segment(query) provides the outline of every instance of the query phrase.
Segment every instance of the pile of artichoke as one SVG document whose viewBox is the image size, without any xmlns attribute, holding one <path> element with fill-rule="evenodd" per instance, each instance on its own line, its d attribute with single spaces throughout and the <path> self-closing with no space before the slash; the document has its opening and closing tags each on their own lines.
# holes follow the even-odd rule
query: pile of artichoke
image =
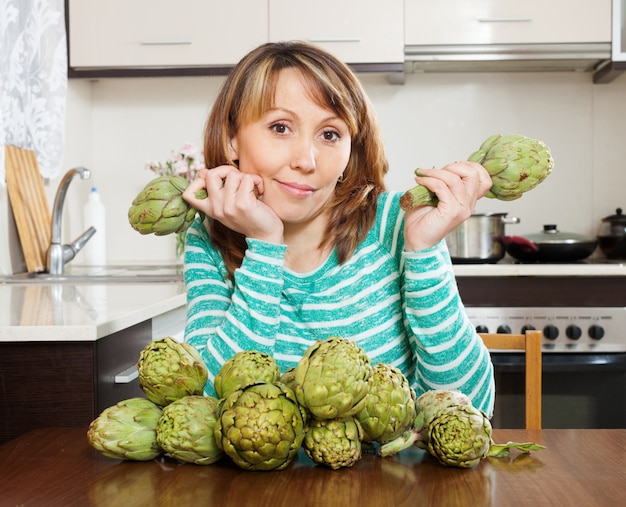
<svg viewBox="0 0 626 507">
<path fill-rule="evenodd" d="M 341 337 L 333 336 L 313 344 L 295 367 L 281 373 L 276 361 L 268 354 L 256 351 L 242 351 L 227 360 L 213 382 L 218 398 L 203 394 L 208 373 L 196 349 L 169 337 L 153 341 L 142 350 L 138 362 L 139 383 L 147 398 L 130 398 L 106 409 L 91 423 L 87 434 L 89 443 L 109 458 L 142 461 L 152 460 L 163 454 L 184 463 L 209 465 L 226 456 L 244 470 L 283 470 L 294 460 L 300 448 L 313 462 L 334 469 L 352 466 L 360 460 L 365 449 L 378 446 L 378 456 L 389 456 L 413 445 L 421 446 L 445 466 L 471 467 L 487 456 L 504 456 L 512 446 L 524 452 L 543 448 L 533 443 L 493 444 L 490 420 L 473 406 L 467 397 L 458 391 L 432 390 L 417 399 L 405 376 L 395 367 L 382 363 L 372 366 L 366 353 L 353 342 Z"/>
<path fill-rule="evenodd" d="M 216 462 L 224 453 L 216 444 L 214 433 L 219 407 L 217 398 L 202 395 L 208 373 L 197 350 L 189 344 L 181 343 L 170 337 L 150 342 L 140 353 L 137 365 L 140 386 L 147 398 L 137 397 L 122 401 L 102 411 L 100 415 L 91 422 L 87 434 L 89 444 L 108 457 L 125 460 L 146 461 L 154 459 L 165 453 L 182 462 L 208 464 Z"/>
</svg>

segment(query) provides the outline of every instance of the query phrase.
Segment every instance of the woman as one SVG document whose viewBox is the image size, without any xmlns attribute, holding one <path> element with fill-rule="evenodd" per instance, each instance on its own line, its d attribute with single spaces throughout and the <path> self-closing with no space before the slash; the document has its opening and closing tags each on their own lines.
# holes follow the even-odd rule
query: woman
<svg viewBox="0 0 626 507">
<path fill-rule="evenodd" d="M 418 395 L 432 388 L 458 389 L 468 394 L 477 408 L 492 413 L 494 393 L 493 370 L 488 353 L 463 310 L 443 237 L 471 214 L 476 201 L 490 189 L 490 178 L 482 166 L 468 162 L 450 164 L 439 170 L 426 170 L 415 180 L 438 195 L 438 207 L 425 206 L 406 213 L 399 207 L 400 192 L 386 192 L 383 179 L 388 167 L 378 123 L 361 85 L 347 66 L 319 48 L 299 42 L 267 43 L 245 56 L 226 79 L 209 116 L 205 133 L 204 154 L 207 168 L 185 191 L 184 199 L 207 214 L 205 223 L 197 219 L 187 233 L 185 260 L 188 314 L 184 339 L 198 348 L 209 371 L 206 394 L 214 394 L 212 383 L 222 364 L 238 350 L 257 350 L 271 354 L 283 370 L 295 365 L 312 343 L 334 335 L 353 340 L 368 353 L 373 364 L 383 362 L 397 366 L 407 377 Z M 204 188 L 209 199 L 197 200 L 194 194 Z"/>
</svg>

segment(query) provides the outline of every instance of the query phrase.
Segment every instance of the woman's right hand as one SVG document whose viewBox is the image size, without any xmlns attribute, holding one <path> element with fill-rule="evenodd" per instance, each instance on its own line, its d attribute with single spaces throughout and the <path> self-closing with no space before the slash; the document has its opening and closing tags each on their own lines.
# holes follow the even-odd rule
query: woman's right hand
<svg viewBox="0 0 626 507">
<path fill-rule="evenodd" d="M 283 243 L 283 223 L 273 210 L 261 201 L 264 190 L 262 178 L 258 175 L 243 173 L 233 166 L 224 165 L 211 169 L 202 169 L 183 193 L 183 199 L 196 209 L 203 212 L 208 216 L 220 222 L 227 227 L 248 237 L 275 243 Z M 204 199 L 197 199 L 195 193 L 202 189 L 206 189 L 208 197 Z"/>
</svg>

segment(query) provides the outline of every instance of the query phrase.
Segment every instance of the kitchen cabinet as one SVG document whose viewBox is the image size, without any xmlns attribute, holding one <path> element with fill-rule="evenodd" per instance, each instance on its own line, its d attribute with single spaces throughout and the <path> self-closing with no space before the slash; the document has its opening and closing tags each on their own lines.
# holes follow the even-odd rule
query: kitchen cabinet
<svg viewBox="0 0 626 507">
<path fill-rule="evenodd" d="M 613 62 L 617 63 L 619 69 L 626 69 L 626 0 L 612 0 L 612 6 L 613 15 L 612 22 L 612 58 Z"/>
<path fill-rule="evenodd" d="M 69 66 L 74 69 L 116 68 L 210 67 L 231 66 L 252 48 L 267 41 L 267 0 L 232 0 L 225 2 L 198 0 L 67 0 L 69 31 Z"/>
<path fill-rule="evenodd" d="M 382 2 L 375 0 L 347 0 L 336 2 L 328 9 L 320 4 L 303 0 L 269 0 L 269 41 L 292 40 L 303 40 L 318 44 L 331 52 L 347 63 L 360 64 L 402 63 L 404 59 L 403 20 L 404 0 L 389 0 Z"/>
<path fill-rule="evenodd" d="M 103 410 L 121 400 L 144 395 L 139 385 L 136 368 L 140 352 L 151 340 L 179 333 L 184 325 L 186 296 L 183 281 L 142 282 L 81 283 L 0 283 L 0 443 L 32 429 L 47 426 L 86 426 Z M 150 266 L 137 267 L 138 275 L 154 268 Z"/>
<path fill-rule="evenodd" d="M 333 4 L 332 13 L 314 3 L 290 0 L 234 0 L 227 2 L 194 0 L 67 0 L 70 77 L 142 76 L 197 74 L 224 74 L 250 50 L 265 42 L 297 39 L 318 43 L 361 71 L 401 71 L 403 59 L 403 0 L 390 0 L 384 3 L 372 0 L 351 0 Z"/>
<path fill-rule="evenodd" d="M 611 0 L 552 0 L 548 2 L 540 0 L 529 0 L 522 2 L 515 0 L 440 0 L 436 2 L 424 0 L 405 0 L 405 45 L 517 44 L 580 43 L 611 42 Z"/>
<path fill-rule="evenodd" d="M 34 341 L 0 342 L 0 435 L 0 444 L 34 428 L 49 426 L 87 426 L 102 410 L 122 400 L 137 396 L 144 396 L 136 376 L 131 373 L 137 362 L 140 352 L 152 339 L 152 328 L 149 320 L 94 341 Z M 123 375 L 127 370 L 131 374 Z"/>
</svg>

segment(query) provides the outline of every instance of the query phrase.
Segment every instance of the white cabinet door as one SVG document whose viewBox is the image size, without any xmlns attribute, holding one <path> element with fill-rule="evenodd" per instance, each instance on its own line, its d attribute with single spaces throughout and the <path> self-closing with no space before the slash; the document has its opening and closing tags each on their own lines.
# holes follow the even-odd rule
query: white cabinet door
<svg viewBox="0 0 626 507">
<path fill-rule="evenodd" d="M 271 41 L 300 40 L 316 43 L 328 50 L 347 63 L 395 63 L 403 61 L 403 14 L 404 0 L 335 0 L 329 4 L 303 0 L 269 0 L 269 37 Z"/>
<path fill-rule="evenodd" d="M 611 0 L 409 0 L 405 0 L 405 44 L 410 45 L 508 44 L 523 43 L 564 43 L 611 42 Z"/>
<path fill-rule="evenodd" d="M 234 64 L 248 51 L 268 40 L 268 0 L 231 0 L 227 2 L 200 0 L 69 0 L 69 14 L 70 68 L 186 67 L 199 66 L 225 66 Z"/>
</svg>

